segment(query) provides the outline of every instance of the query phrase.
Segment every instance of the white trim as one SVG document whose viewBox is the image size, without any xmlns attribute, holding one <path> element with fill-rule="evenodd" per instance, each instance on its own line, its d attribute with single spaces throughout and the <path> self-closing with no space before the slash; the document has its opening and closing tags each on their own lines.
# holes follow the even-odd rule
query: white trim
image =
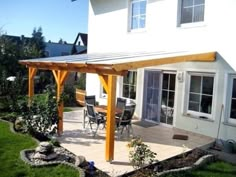
<svg viewBox="0 0 236 177">
<path fill-rule="evenodd" d="M 226 74 L 225 77 L 226 86 L 224 90 L 224 96 L 225 94 L 224 99 L 225 108 L 224 111 L 225 109 L 224 117 L 225 115 L 224 121 L 225 123 L 233 125 L 236 125 L 236 119 L 234 119 L 230 118 L 231 106 L 232 94 L 233 84 L 233 80 L 236 79 L 236 73 L 230 72 Z"/>
<path fill-rule="evenodd" d="M 147 19 L 147 8 L 148 0 L 129 0 L 128 3 L 128 32 L 136 33 L 140 32 L 144 32 L 146 31 Z M 133 1 L 137 2 L 146 1 L 146 6 L 145 21 L 145 27 L 143 28 L 137 27 L 139 28 L 133 29 L 132 28 L 132 7 Z"/>
<path fill-rule="evenodd" d="M 183 0 L 178 0 L 177 13 L 177 27 L 183 28 L 187 28 L 202 27 L 206 26 L 206 19 L 205 21 L 206 15 L 206 0 L 205 0 L 204 5 L 204 19 L 203 21 L 195 22 L 185 23 L 181 23 L 182 11 L 182 6 Z M 194 7 L 195 5 L 193 5 L 191 6 Z M 197 6 L 198 6 L 200 5 L 196 5 Z"/>
<path fill-rule="evenodd" d="M 218 77 L 216 73 L 208 72 L 202 72 L 186 71 L 185 75 L 185 79 L 183 79 L 187 82 L 185 82 L 183 92 L 184 90 L 182 106 L 183 107 L 182 111 L 183 115 L 190 117 L 197 118 L 201 119 L 200 116 L 203 116 L 207 118 L 208 119 L 214 120 L 214 116 L 216 104 L 217 96 L 217 87 L 218 81 L 217 83 Z M 188 111 L 189 101 L 190 83 L 190 78 L 192 75 L 197 76 L 209 76 L 214 78 L 213 88 L 212 99 L 212 107 L 211 114 L 203 113 L 195 111 L 189 110 Z"/>
</svg>

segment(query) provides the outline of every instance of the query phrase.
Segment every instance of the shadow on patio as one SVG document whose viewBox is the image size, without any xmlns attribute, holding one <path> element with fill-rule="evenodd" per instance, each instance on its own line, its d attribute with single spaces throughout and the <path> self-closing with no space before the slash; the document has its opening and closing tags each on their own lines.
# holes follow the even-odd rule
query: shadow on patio
<svg viewBox="0 0 236 177">
<path fill-rule="evenodd" d="M 120 139 L 115 138 L 114 162 L 110 163 L 105 161 L 105 130 L 99 129 L 95 138 L 88 130 L 84 129 L 82 124 L 83 120 L 83 112 L 82 108 L 72 112 L 64 113 L 64 131 L 63 135 L 59 139 L 62 146 L 77 155 L 84 155 L 87 161 L 94 161 L 96 167 L 107 173 L 111 176 L 116 176 L 132 170 L 133 169 L 129 162 L 129 150 L 127 146 L 128 142 L 130 138 L 126 135 L 124 130 L 124 136 Z M 181 153 L 196 147 L 200 147 L 213 142 L 213 138 L 208 137 L 201 135 L 174 128 L 169 128 L 158 125 L 141 126 L 137 123 L 133 123 L 134 136 L 141 136 L 145 144 L 149 145 L 151 150 L 157 153 L 157 160 L 163 160 Z M 188 140 L 180 140 L 172 139 L 173 134 L 184 134 L 189 136 Z"/>
</svg>

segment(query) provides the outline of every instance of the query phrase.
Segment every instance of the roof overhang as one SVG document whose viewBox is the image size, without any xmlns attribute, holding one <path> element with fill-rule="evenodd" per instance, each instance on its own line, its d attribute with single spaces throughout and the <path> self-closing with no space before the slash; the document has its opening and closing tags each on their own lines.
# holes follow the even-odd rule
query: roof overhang
<svg viewBox="0 0 236 177">
<path fill-rule="evenodd" d="M 210 62 L 215 61 L 216 52 L 191 52 L 180 51 L 176 52 L 150 52 L 128 53 L 108 53 L 86 54 L 74 55 L 53 57 L 45 58 L 32 59 L 28 60 L 20 60 L 19 63 L 28 66 L 26 67 L 31 67 L 44 70 L 60 70 L 81 72 L 90 73 L 95 73 L 109 75 L 107 74 L 116 75 L 125 75 L 127 72 L 129 70 L 147 67 L 159 65 L 176 63 L 181 62 L 197 61 L 202 62 Z"/>
</svg>

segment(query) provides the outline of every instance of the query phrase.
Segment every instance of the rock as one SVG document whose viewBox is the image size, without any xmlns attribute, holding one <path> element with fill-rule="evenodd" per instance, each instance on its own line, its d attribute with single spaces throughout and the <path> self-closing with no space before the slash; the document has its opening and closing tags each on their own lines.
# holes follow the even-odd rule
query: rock
<svg viewBox="0 0 236 177">
<path fill-rule="evenodd" d="M 83 165 L 86 161 L 85 157 L 83 156 L 76 156 L 75 161 L 75 166 L 79 166 Z"/>
<path fill-rule="evenodd" d="M 15 130 L 18 131 L 24 131 L 25 129 L 24 125 L 24 121 L 22 117 L 18 117 L 15 121 L 14 126 Z"/>
<path fill-rule="evenodd" d="M 45 154 L 48 154 L 52 152 L 53 152 L 53 145 L 51 143 L 47 142 L 41 142 L 37 148 L 36 147 L 35 151 L 38 152 Z"/>
<path fill-rule="evenodd" d="M 46 159 L 46 155 L 44 154 L 42 154 L 38 152 L 36 152 L 33 157 L 33 159 Z"/>
<path fill-rule="evenodd" d="M 43 147 L 47 147 L 52 146 L 52 144 L 48 142 L 40 142 L 40 144 L 39 145 Z"/>
<path fill-rule="evenodd" d="M 46 156 L 47 157 L 43 160 L 48 160 L 46 161 L 52 160 L 56 158 L 57 158 L 58 154 L 54 152 L 50 154 Z"/>
</svg>

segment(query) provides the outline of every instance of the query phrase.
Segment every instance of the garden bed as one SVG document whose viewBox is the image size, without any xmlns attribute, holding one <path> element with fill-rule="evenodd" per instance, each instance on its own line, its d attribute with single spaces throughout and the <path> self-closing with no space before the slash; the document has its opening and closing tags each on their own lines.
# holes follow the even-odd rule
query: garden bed
<svg viewBox="0 0 236 177">
<path fill-rule="evenodd" d="M 184 171 L 192 170 L 198 168 L 203 165 L 209 162 L 211 162 L 215 160 L 215 156 L 211 154 L 207 151 L 197 148 L 192 150 L 176 156 L 170 158 L 163 161 L 157 162 L 151 165 L 145 167 L 141 169 L 122 175 L 122 177 L 143 177 L 151 174 L 155 174 L 157 176 L 163 176 L 172 173 L 176 173 Z"/>
</svg>

